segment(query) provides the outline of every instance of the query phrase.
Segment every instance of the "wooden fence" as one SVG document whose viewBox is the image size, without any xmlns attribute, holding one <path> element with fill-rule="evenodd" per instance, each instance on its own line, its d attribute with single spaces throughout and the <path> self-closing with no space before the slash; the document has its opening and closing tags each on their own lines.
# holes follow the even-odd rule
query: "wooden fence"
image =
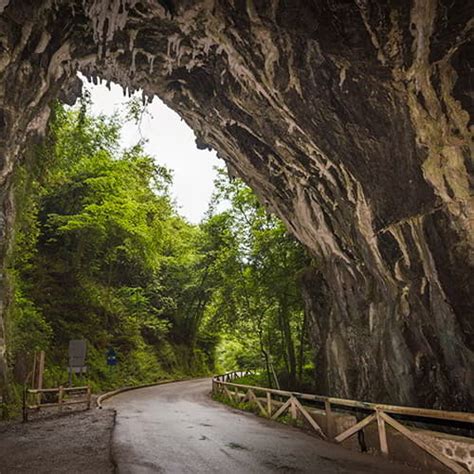
<svg viewBox="0 0 474 474">
<path fill-rule="evenodd" d="M 85 386 L 75 387 L 65 387 L 61 386 L 57 388 L 41 389 L 25 389 L 23 400 L 23 421 L 28 421 L 28 414 L 32 411 L 37 411 L 41 409 L 57 407 L 61 410 L 65 405 L 86 404 L 87 409 L 90 409 L 92 396 L 91 389 L 89 385 Z M 50 397 L 50 400 L 44 400 L 45 396 Z"/>
<path fill-rule="evenodd" d="M 246 401 L 256 406 L 263 416 L 275 420 L 288 411 L 293 419 L 297 419 L 298 415 L 304 418 L 319 436 L 323 439 L 337 443 L 341 443 L 371 423 L 377 423 L 380 450 L 384 455 L 388 455 L 389 449 L 386 432 L 386 423 L 409 440 L 428 453 L 452 471 L 458 473 L 464 473 L 469 472 L 463 466 L 446 456 L 404 425 L 398 420 L 394 419 L 391 415 L 401 415 L 405 417 L 452 421 L 470 424 L 474 424 L 474 413 L 445 411 L 383 404 L 379 404 L 280 390 L 233 383 L 242 374 L 246 375 L 252 371 L 234 372 L 213 377 L 212 384 L 212 393 L 220 393 L 237 402 Z M 334 407 L 348 409 L 356 409 L 364 411 L 366 416 L 351 427 L 340 433 L 335 433 L 334 412 Z M 309 401 L 321 405 L 325 412 L 326 425 L 322 428 L 310 414 L 307 406 L 302 405 L 302 401 Z M 275 403 L 278 398 L 284 403 Z M 263 393 L 263 397 L 256 396 Z"/>
</svg>

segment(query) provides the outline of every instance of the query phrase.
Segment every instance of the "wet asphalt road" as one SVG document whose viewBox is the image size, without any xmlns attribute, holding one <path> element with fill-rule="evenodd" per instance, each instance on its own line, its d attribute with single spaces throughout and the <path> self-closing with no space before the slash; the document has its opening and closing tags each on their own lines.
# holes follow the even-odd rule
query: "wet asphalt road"
<svg viewBox="0 0 474 474">
<path fill-rule="evenodd" d="M 346 449 L 320 440 L 295 428 L 232 409 L 210 399 L 211 380 L 204 379 L 174 383 L 127 392 L 103 404 L 117 409 L 117 421 L 113 436 L 113 454 L 119 473 L 281 473 L 293 472 L 310 473 L 369 473 L 400 474 L 418 472 L 379 458 L 352 452 Z"/>
</svg>

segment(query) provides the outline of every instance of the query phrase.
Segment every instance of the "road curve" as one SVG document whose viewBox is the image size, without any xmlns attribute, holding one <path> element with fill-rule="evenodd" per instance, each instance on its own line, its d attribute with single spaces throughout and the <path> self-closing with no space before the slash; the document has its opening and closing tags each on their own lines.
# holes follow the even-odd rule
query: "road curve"
<svg viewBox="0 0 474 474">
<path fill-rule="evenodd" d="M 295 428 L 239 411 L 213 401 L 209 396 L 212 382 L 208 379 L 199 379 L 146 388 L 121 394 L 105 402 L 104 406 L 116 408 L 117 420 L 113 436 L 113 454 L 119 473 L 240 473 L 244 474 L 284 472 L 318 473 L 366 473 L 402 474 L 415 472 L 410 469 L 379 458 L 352 452 L 341 447 L 320 440 Z"/>
</svg>

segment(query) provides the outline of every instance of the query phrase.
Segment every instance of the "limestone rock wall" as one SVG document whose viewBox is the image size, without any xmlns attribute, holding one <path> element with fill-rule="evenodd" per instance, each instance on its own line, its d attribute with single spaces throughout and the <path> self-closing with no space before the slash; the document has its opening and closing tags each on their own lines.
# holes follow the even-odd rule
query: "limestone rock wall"
<svg viewBox="0 0 474 474">
<path fill-rule="evenodd" d="M 379 2 L 374 0 L 67 0 L 3 0 L 0 22 L 0 171 L 4 218 L 11 219 L 7 189 L 15 161 L 21 158 L 31 140 L 46 126 L 50 99 L 71 88 L 77 69 L 93 80 L 113 80 L 130 89 L 143 89 L 145 98 L 158 95 L 195 130 L 199 146 L 215 148 L 232 172 L 244 178 L 270 210 L 280 216 L 317 259 L 317 270 L 306 272 L 304 290 L 316 355 L 320 391 L 339 396 L 449 408 L 474 408 L 474 282 L 471 100 L 469 80 L 473 22 L 470 2 L 425 0 Z"/>
</svg>

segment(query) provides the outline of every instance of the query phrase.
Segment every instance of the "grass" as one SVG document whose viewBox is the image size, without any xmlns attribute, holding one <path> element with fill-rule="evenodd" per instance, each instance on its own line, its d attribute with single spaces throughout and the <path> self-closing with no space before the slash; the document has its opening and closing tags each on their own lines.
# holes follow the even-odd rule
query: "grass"
<svg viewBox="0 0 474 474">
<path fill-rule="evenodd" d="M 213 400 L 219 402 L 236 409 L 252 413 L 263 418 L 268 418 L 262 414 L 256 405 L 252 403 L 248 402 L 238 402 L 234 399 L 230 399 L 226 394 L 220 393 L 213 393 L 212 396 Z M 276 421 L 286 425 L 288 425 L 300 428 L 305 428 L 305 423 L 299 416 L 294 420 L 288 412 L 279 417 Z M 240 377 L 238 383 L 242 383 Z"/>
<path fill-rule="evenodd" d="M 269 388 L 268 379 L 265 373 L 263 371 L 244 376 L 239 378 L 235 380 L 235 383 L 246 385 L 254 386 L 265 387 Z"/>
<path fill-rule="evenodd" d="M 236 400 L 228 398 L 225 394 L 219 393 L 214 393 L 212 396 L 213 400 L 224 404 L 233 408 L 258 414 L 258 408 L 248 402 L 237 402 Z"/>
</svg>

